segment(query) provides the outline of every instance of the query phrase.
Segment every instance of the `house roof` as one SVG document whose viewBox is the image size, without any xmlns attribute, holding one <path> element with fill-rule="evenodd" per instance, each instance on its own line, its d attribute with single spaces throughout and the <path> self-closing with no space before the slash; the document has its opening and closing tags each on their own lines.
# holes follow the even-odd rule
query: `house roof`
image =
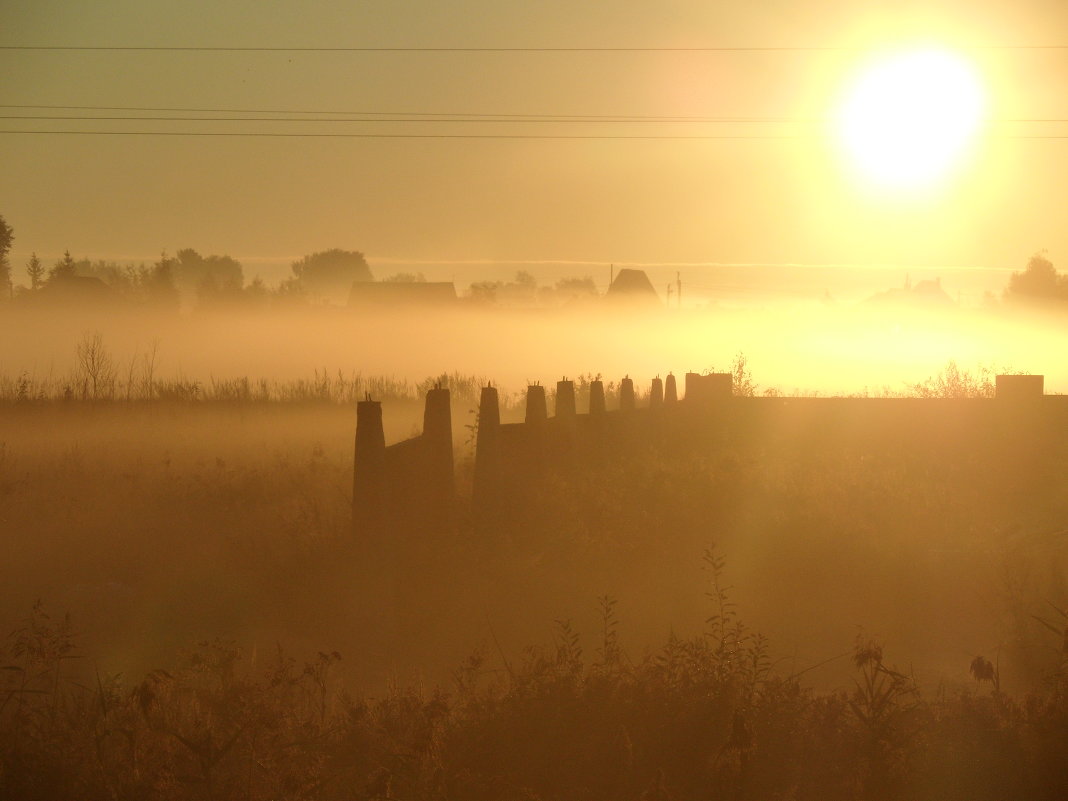
<svg viewBox="0 0 1068 801">
<path fill-rule="evenodd" d="M 904 305 L 920 307 L 954 306 L 952 298 L 942 289 L 940 277 L 932 280 L 924 280 L 912 285 L 908 284 L 904 287 L 891 289 L 875 294 L 868 298 L 866 302 L 870 303 L 892 305 Z"/>
<path fill-rule="evenodd" d="M 643 270 L 628 268 L 622 268 L 618 273 L 608 289 L 606 297 L 613 300 L 621 300 L 660 304 L 660 299 L 647 275 Z"/>
</svg>

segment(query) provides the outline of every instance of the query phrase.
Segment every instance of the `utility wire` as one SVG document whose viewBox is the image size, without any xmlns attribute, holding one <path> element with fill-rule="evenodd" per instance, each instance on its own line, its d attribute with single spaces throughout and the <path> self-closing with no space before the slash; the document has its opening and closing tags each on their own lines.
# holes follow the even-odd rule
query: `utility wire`
<svg viewBox="0 0 1068 801">
<path fill-rule="evenodd" d="M 58 110 L 113 111 L 196 113 L 274 114 L 313 114 L 424 117 L 507 118 L 525 119 L 562 118 L 588 120 L 610 119 L 641 120 L 688 120 L 692 119 L 716 121 L 723 120 L 753 121 L 766 119 L 788 121 L 801 118 L 707 117 L 697 117 L 681 115 L 585 114 L 543 114 L 505 113 L 397 111 L 274 109 L 165 107 L 126 106 L 46 105 L 32 104 L 0 104 L 0 109 L 35 109 Z"/>
<path fill-rule="evenodd" d="M 650 53 L 673 52 L 689 53 L 720 52 L 790 52 L 863 51 L 873 49 L 869 46 L 721 46 L 697 47 L 276 47 L 256 46 L 244 47 L 222 46 L 156 46 L 0 45 L 0 51 L 74 51 L 97 52 L 211 52 L 380 53 Z M 1010 44 L 1006 45 L 961 45 L 959 49 L 974 50 L 1068 50 L 1068 44 Z"/>
<path fill-rule="evenodd" d="M 609 134 L 409 134 L 397 133 L 241 132 L 201 131 L 128 131 L 80 130 L 0 130 L 0 134 L 45 135 L 207 137 L 317 138 L 382 139 L 469 139 L 492 140 L 778 140 L 782 141 L 812 139 L 818 137 L 797 135 L 681 135 L 639 134 L 631 135 Z M 995 137 L 1002 139 L 1037 140 L 1053 140 L 1068 139 L 1068 134 L 1039 135 L 1004 135 Z"/>
<path fill-rule="evenodd" d="M 827 117 L 756 116 L 699 116 L 534 114 L 359 111 L 320 111 L 244 109 L 84 106 L 26 105 L 0 104 L 0 109 L 34 109 L 153 112 L 224 114 L 291 114 L 308 115 L 317 114 L 348 115 L 335 117 L 232 117 L 146 116 L 142 114 L 118 116 L 5 115 L 0 113 L 0 119 L 24 120 L 181 121 L 314 122 L 437 122 L 566 123 L 732 123 L 744 124 L 775 123 L 815 124 L 830 121 Z M 1023 123 L 1067 123 L 1068 117 L 1020 117 L 1016 118 L 993 118 L 989 122 L 1010 124 Z"/>
<path fill-rule="evenodd" d="M 417 123 L 535 124 L 539 123 L 560 124 L 569 123 L 592 124 L 621 124 L 644 123 L 667 124 L 760 123 L 800 123 L 804 120 L 785 118 L 717 118 L 712 117 L 674 118 L 645 117 L 641 118 L 613 117 L 586 118 L 582 117 L 551 117 L 525 118 L 481 116 L 477 117 L 451 116 L 432 116 L 380 117 L 376 116 L 354 117 L 254 117 L 244 116 L 234 117 L 150 116 L 138 115 L 112 116 L 0 115 L 0 119 L 17 120 L 106 121 L 186 121 L 209 122 L 295 122 L 336 123 Z"/>
<path fill-rule="evenodd" d="M 794 140 L 808 137 L 786 135 L 665 135 L 653 134 L 647 135 L 591 134 L 587 135 L 567 134 L 415 134 L 389 133 L 247 132 L 195 131 L 127 131 L 81 130 L 0 130 L 0 134 L 25 134 L 154 136 L 289 137 L 379 139 L 462 139 L 585 140 L 743 140 L 751 139 L 772 140 Z"/>
</svg>

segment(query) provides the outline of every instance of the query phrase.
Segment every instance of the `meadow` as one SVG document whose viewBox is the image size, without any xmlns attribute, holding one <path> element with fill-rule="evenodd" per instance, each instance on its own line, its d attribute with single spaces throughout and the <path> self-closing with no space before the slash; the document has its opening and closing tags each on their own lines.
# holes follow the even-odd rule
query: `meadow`
<svg viewBox="0 0 1068 801">
<path fill-rule="evenodd" d="M 93 385 L 83 370 L 51 383 L 1 379 L 0 516 L 7 544 L 0 621 L 7 631 L 0 716 L 5 794 L 13 797 L 172 798 L 1062 798 L 1066 779 L 1059 755 L 1068 731 L 1064 631 L 1068 459 L 1057 440 L 1040 472 L 1026 453 L 1018 463 L 964 457 L 952 449 L 891 447 L 876 458 L 855 448 L 759 443 L 679 461 L 644 458 L 606 465 L 580 482 L 548 481 L 536 506 L 488 535 L 473 528 L 465 510 L 470 493 L 473 410 L 481 378 L 454 374 L 413 382 L 321 371 L 308 381 L 162 379 L 137 367 Z M 452 386 L 460 516 L 454 532 L 358 541 L 349 527 L 355 401 L 369 391 L 384 399 L 387 441 L 403 440 L 421 426 L 421 393 L 438 380 Z M 989 394 L 989 375 L 950 370 L 906 389 L 918 395 Z M 518 396 L 506 392 L 505 419 L 522 415 Z"/>
</svg>

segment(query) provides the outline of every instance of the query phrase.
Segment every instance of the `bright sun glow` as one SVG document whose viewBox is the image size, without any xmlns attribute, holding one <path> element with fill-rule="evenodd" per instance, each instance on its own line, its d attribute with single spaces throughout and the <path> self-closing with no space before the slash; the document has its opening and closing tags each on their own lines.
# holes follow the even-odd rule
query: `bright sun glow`
<svg viewBox="0 0 1068 801">
<path fill-rule="evenodd" d="M 849 158 L 862 174 L 882 187 L 897 189 L 914 189 L 931 185 L 960 163 L 977 133 L 985 114 L 986 104 L 985 91 L 976 70 L 964 59 L 947 51 L 920 50 L 896 54 L 870 65 L 849 88 L 837 119 L 837 134 Z"/>
</svg>

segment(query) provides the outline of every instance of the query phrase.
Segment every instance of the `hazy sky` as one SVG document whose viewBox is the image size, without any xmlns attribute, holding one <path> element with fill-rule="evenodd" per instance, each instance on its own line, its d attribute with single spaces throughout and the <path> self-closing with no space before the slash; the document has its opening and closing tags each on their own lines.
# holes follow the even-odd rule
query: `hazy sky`
<svg viewBox="0 0 1068 801">
<path fill-rule="evenodd" d="M 676 140 L 368 139 L 0 135 L 0 212 L 14 228 L 16 277 L 31 249 L 51 259 L 67 247 L 78 257 L 148 259 L 185 246 L 251 261 L 292 258 L 329 247 L 360 249 L 374 259 L 554 259 L 627 262 L 679 261 L 944 264 L 1019 267 L 1033 251 L 1046 247 L 1057 266 L 1068 269 L 1068 139 L 1009 139 L 1003 133 L 1068 134 L 1068 123 L 991 125 L 964 168 L 935 192 L 891 198 L 856 178 L 821 124 L 555 123 L 91 122 L 5 119 L 2 129 L 395 133 L 744 134 L 799 136 L 791 139 Z M 7 104 L 246 110 L 578 115 L 733 116 L 826 118 L 866 53 L 851 49 L 771 52 L 519 53 L 110 52 L 0 51 L 0 102 Z M 249 2 L 130 0 L 4 1 L 0 45 L 70 45 L 256 47 L 672 47 L 753 46 L 868 48 L 923 42 L 952 45 L 1068 45 L 1068 3 L 1051 0 L 975 0 L 934 4 L 917 2 L 570 2 Z M 966 50 L 983 75 L 993 118 L 1068 118 L 1068 50 Z M 122 112 L 4 108 L 4 115 L 130 114 Z"/>
</svg>

